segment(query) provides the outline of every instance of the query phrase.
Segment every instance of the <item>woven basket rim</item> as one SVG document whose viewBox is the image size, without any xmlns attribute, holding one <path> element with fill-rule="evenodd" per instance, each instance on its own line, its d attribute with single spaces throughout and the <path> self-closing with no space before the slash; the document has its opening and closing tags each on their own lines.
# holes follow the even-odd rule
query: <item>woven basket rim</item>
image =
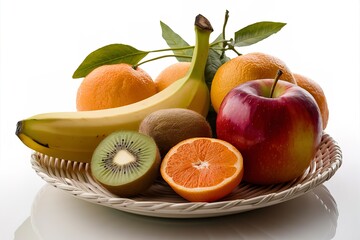
<svg viewBox="0 0 360 240">
<path fill-rule="evenodd" d="M 143 215 L 160 217 L 183 218 L 208 217 L 225 215 L 243 212 L 284 202 L 304 194 L 330 179 L 342 165 L 342 153 L 340 148 L 336 141 L 328 134 L 324 132 L 322 138 L 321 144 L 315 157 L 308 168 L 303 175 L 287 183 L 265 186 L 258 186 L 245 183 L 241 183 L 230 195 L 219 201 L 207 203 L 205 202 L 189 202 L 183 199 L 170 189 L 164 181 L 160 180 L 156 181 L 146 193 L 132 198 L 125 198 L 119 197 L 109 192 L 97 183 L 92 177 L 89 170 L 89 164 L 60 159 L 49 156 L 36 152 L 32 154 L 31 159 L 32 167 L 40 177 L 48 183 L 76 197 L 86 201 L 124 211 Z"/>
</svg>

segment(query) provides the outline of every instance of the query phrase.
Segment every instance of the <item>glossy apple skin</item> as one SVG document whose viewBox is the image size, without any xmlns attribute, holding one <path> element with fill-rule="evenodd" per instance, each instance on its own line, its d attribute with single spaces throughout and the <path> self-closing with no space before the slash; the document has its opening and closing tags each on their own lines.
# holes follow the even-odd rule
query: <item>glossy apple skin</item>
<svg viewBox="0 0 360 240">
<path fill-rule="evenodd" d="M 322 133 L 322 124 L 320 111 L 316 102 L 310 93 L 298 86 L 281 80 L 277 84 L 274 93 L 273 98 L 269 98 L 271 87 L 274 81 L 273 79 L 251 81 L 238 86 L 229 92 L 222 102 L 216 121 L 216 127 L 217 137 L 234 145 L 242 153 L 244 160 L 244 181 L 255 184 L 275 184 L 290 181 L 302 175 L 314 157 L 321 141 Z"/>
</svg>

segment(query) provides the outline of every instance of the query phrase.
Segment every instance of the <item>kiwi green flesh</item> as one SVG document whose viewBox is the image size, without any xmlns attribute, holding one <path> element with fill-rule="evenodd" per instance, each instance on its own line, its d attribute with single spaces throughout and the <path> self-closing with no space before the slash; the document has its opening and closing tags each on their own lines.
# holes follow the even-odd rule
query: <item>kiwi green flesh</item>
<svg viewBox="0 0 360 240">
<path fill-rule="evenodd" d="M 150 188 L 150 187 L 158 176 L 159 176 L 158 171 L 159 173 L 159 165 L 154 164 L 146 173 L 139 178 L 129 183 L 115 186 L 111 186 L 103 183 L 99 183 L 110 192 L 118 196 L 123 197 L 130 197 L 143 193 L 145 193 L 146 190 Z"/>
<path fill-rule="evenodd" d="M 94 151 L 91 163 L 91 172 L 94 178 L 102 185 L 111 192 L 120 196 L 127 196 L 134 195 L 146 190 L 151 185 L 158 175 L 160 163 L 160 158 L 158 149 L 154 140 L 150 137 L 134 131 L 120 131 L 111 134 L 100 143 Z"/>
</svg>

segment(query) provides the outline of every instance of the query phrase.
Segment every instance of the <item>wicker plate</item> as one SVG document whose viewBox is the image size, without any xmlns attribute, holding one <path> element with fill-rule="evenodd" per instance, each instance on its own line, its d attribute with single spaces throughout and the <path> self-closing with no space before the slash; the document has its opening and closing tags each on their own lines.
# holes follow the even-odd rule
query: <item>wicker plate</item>
<svg viewBox="0 0 360 240">
<path fill-rule="evenodd" d="M 268 186 L 257 186 L 244 183 L 240 184 L 230 195 L 220 201 L 209 203 L 200 203 L 188 202 L 179 196 L 167 185 L 163 181 L 159 180 L 152 185 L 148 191 L 141 195 L 131 198 L 120 198 L 110 193 L 95 182 L 90 173 L 88 164 L 81 163 L 50 157 L 37 152 L 33 154 L 31 160 L 32 166 L 39 176 L 52 185 L 71 194 L 76 197 L 93 203 L 132 213 L 143 215 L 160 217 L 183 218 L 212 217 L 233 214 L 268 206 L 283 202 L 299 196 L 311 190 L 331 178 L 342 164 L 342 154 L 340 148 L 330 135 L 324 133 L 322 139 L 321 146 L 309 167 L 302 176 L 292 181 L 287 183 Z"/>
</svg>

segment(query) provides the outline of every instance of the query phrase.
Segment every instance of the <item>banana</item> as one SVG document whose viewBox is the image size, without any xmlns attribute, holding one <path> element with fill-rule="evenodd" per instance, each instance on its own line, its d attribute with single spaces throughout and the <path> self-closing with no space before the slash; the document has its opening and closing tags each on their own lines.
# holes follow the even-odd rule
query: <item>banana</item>
<svg viewBox="0 0 360 240">
<path fill-rule="evenodd" d="M 198 15 L 195 20 L 195 33 L 196 41 L 190 68 L 187 74 L 184 78 L 178 80 L 162 91 L 144 100 L 128 105 L 116 108 L 92 111 L 72 112 L 56 112 L 39 114 L 25 119 L 18 122 L 16 128 L 16 134 L 23 143 L 28 147 L 38 152 L 57 158 L 81 162 L 90 162 L 94 150 L 101 140 L 116 130 L 137 130 L 141 121 L 150 113 L 157 110 L 167 108 L 187 108 L 196 111 L 204 116 L 207 115 L 210 104 L 209 92 L 204 79 L 204 72 L 208 54 L 210 34 L 213 30 L 209 21 L 201 15 Z"/>
</svg>

